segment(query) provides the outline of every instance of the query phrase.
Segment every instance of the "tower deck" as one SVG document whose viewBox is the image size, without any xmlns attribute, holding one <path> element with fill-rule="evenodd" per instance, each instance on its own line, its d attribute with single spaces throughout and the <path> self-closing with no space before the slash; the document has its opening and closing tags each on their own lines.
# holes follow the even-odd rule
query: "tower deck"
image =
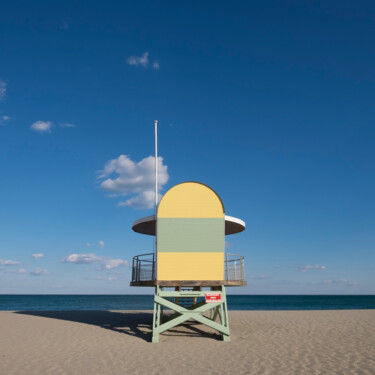
<svg viewBox="0 0 375 375">
<path fill-rule="evenodd" d="M 223 280 L 156 280 L 156 258 L 154 253 L 149 253 L 147 254 L 138 255 L 133 258 L 132 269 L 132 277 L 131 286 L 141 286 L 148 287 L 153 286 L 176 287 L 197 287 L 226 286 L 246 286 L 244 267 L 244 257 L 239 255 L 226 253 L 224 257 L 224 274 Z"/>
</svg>

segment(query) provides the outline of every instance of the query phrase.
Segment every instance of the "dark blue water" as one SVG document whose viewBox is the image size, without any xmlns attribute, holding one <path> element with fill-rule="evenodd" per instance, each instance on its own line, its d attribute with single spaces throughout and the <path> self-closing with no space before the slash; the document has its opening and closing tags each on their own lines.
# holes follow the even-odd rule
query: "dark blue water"
<svg viewBox="0 0 375 375">
<path fill-rule="evenodd" d="M 73 310 L 153 310 L 153 295 L 0 295 L 0 310 L 21 311 Z M 236 295 L 228 295 L 228 306 L 229 310 L 326 310 L 349 309 L 375 309 L 375 295 L 357 295 L 355 296 L 341 295 Z"/>
</svg>

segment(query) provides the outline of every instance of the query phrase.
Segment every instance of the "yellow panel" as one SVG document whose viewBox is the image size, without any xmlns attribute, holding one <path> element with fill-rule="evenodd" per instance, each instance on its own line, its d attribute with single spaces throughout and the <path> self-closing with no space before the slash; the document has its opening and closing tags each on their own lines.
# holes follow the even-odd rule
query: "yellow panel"
<svg viewBox="0 0 375 375">
<path fill-rule="evenodd" d="M 220 198 L 211 188 L 203 184 L 195 182 L 187 182 L 176 185 L 169 190 L 163 197 L 159 205 L 158 212 L 158 217 L 163 218 L 224 218 L 224 208 Z"/>
<path fill-rule="evenodd" d="M 157 253 L 157 280 L 223 280 L 224 276 L 224 253 L 190 253 Z"/>
</svg>

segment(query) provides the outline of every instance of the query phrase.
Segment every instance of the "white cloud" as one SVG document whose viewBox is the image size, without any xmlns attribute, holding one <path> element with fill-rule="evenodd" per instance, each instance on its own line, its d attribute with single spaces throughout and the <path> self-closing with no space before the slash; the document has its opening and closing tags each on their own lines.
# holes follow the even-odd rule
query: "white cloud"
<svg viewBox="0 0 375 375">
<path fill-rule="evenodd" d="M 301 266 L 297 268 L 299 271 L 304 272 L 311 270 L 325 270 L 327 266 L 321 265 L 315 264 L 317 265 L 309 265 Z"/>
<path fill-rule="evenodd" d="M 328 279 L 318 283 L 321 285 L 338 285 L 355 286 L 359 284 L 357 282 L 353 282 L 349 281 L 346 279 Z"/>
<path fill-rule="evenodd" d="M 13 269 L 4 269 L 4 273 L 11 274 L 22 274 L 27 272 L 26 270 L 22 268 L 17 269 L 11 268 Z M 4 268 L 0 267 L 0 271 L 1 270 Z"/>
<path fill-rule="evenodd" d="M 67 122 L 68 123 L 60 123 L 59 126 L 63 128 L 71 128 L 75 127 L 75 125 L 71 123 Z"/>
<path fill-rule="evenodd" d="M 127 206 L 127 204 L 128 206 L 127 201 L 121 201 L 117 203 L 117 206 L 120 207 Z"/>
<path fill-rule="evenodd" d="M 90 243 L 86 243 L 86 247 L 91 247 L 93 245 Z"/>
<path fill-rule="evenodd" d="M 19 261 L 8 260 L 4 260 L 0 259 L 0 265 L 9 266 L 21 265 Z"/>
<path fill-rule="evenodd" d="M 102 268 L 107 269 L 107 270 L 116 268 L 120 266 L 128 266 L 128 262 L 126 260 L 118 259 L 104 259 L 103 262 Z"/>
<path fill-rule="evenodd" d="M 141 66 L 144 68 L 146 68 L 150 65 L 149 56 L 149 52 L 147 51 L 140 56 L 132 56 L 126 59 L 126 61 L 129 65 L 134 66 L 136 67 Z M 153 69 L 157 70 L 160 69 L 160 65 L 158 61 L 154 61 L 151 65 Z"/>
<path fill-rule="evenodd" d="M 0 116 L 0 126 L 4 126 L 6 124 L 4 123 L 8 121 L 12 118 L 11 117 L 4 115 L 2 116 Z"/>
<path fill-rule="evenodd" d="M 36 121 L 29 127 L 33 130 L 37 132 L 44 133 L 51 133 L 53 127 L 55 126 L 53 122 L 49 121 Z M 75 127 L 75 125 L 71 123 L 67 122 L 63 123 L 59 123 L 58 126 L 60 126 L 62 128 L 71 128 Z"/>
<path fill-rule="evenodd" d="M 33 130 L 42 133 L 50 133 L 53 125 L 52 122 L 48 121 L 36 121 L 29 127 Z"/>
<path fill-rule="evenodd" d="M 104 241 L 102 240 L 101 239 L 98 243 L 101 249 L 104 249 Z"/>
<path fill-rule="evenodd" d="M 121 201 L 116 205 L 120 207 L 123 206 L 130 206 L 136 209 L 149 209 L 154 207 L 155 203 L 155 192 L 151 190 L 149 190 L 141 193 L 125 201 Z M 159 196 L 159 200 L 157 201 L 160 201 L 161 197 L 162 197 L 160 193 Z"/>
<path fill-rule="evenodd" d="M 6 96 L 7 87 L 5 82 L 0 79 L 0 101 L 4 100 Z"/>
<path fill-rule="evenodd" d="M 44 257 L 44 254 L 43 253 L 39 253 L 35 254 L 32 254 L 32 256 L 35 260 L 36 259 Z"/>
<path fill-rule="evenodd" d="M 98 257 L 94 254 L 92 253 L 88 253 L 90 254 L 72 254 L 62 259 L 62 262 L 66 263 L 70 263 L 85 264 L 90 263 L 97 262 L 102 260 L 102 258 Z"/>
<path fill-rule="evenodd" d="M 30 275 L 35 276 L 44 276 L 48 275 L 48 271 L 46 269 L 38 268 L 30 272 Z"/>
<path fill-rule="evenodd" d="M 62 259 L 62 262 L 65 263 L 85 264 L 97 262 L 101 264 L 100 269 L 104 269 L 108 270 L 116 268 L 120 266 L 128 266 L 128 261 L 121 259 L 114 259 L 106 257 L 99 257 L 92 253 L 88 254 L 72 254 Z"/>
<path fill-rule="evenodd" d="M 145 52 L 143 55 L 139 56 L 132 56 L 126 59 L 126 62 L 130 65 L 136 66 L 140 66 L 147 67 L 149 63 L 149 59 L 148 58 L 149 52 Z"/>
<path fill-rule="evenodd" d="M 113 196 L 137 195 L 127 200 L 119 203 L 120 206 L 131 206 L 137 208 L 152 208 L 154 203 L 155 165 L 155 156 L 146 157 L 139 162 L 135 162 L 125 155 L 120 155 L 117 159 L 113 159 L 106 163 L 103 172 L 102 170 L 99 178 L 107 178 L 99 184 L 102 189 L 111 192 Z M 158 186 L 159 190 L 168 182 L 169 178 L 167 166 L 163 164 L 163 158 L 158 156 Z M 116 174 L 111 178 L 112 174 Z"/>
</svg>

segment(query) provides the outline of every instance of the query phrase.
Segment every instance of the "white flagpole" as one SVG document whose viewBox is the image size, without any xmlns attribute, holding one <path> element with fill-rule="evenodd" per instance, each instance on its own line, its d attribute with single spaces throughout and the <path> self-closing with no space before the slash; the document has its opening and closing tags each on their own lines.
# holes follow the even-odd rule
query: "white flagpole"
<svg viewBox="0 0 375 375">
<path fill-rule="evenodd" d="M 155 216 L 156 214 L 157 207 L 158 201 L 158 182 L 157 159 L 158 158 L 157 153 L 157 127 L 158 121 L 156 120 L 154 121 L 155 127 Z"/>
<path fill-rule="evenodd" d="M 155 240 L 153 243 L 154 247 L 153 264 L 153 275 L 154 279 L 156 279 L 157 267 L 157 232 L 156 234 L 157 228 L 157 221 L 156 217 L 157 213 L 158 193 L 158 181 L 157 160 L 157 127 L 158 121 L 154 119 L 155 133 Z"/>
</svg>

